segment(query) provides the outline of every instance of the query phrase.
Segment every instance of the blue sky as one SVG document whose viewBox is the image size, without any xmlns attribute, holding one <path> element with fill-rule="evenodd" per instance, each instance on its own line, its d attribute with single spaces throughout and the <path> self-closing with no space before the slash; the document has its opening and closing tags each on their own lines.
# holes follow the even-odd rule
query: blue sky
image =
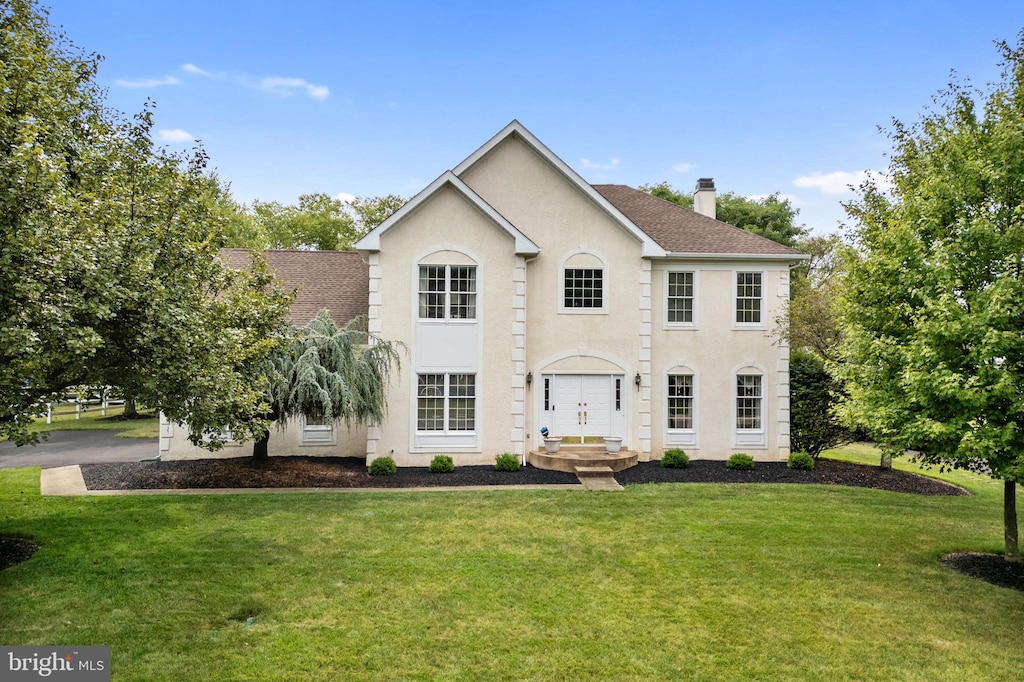
<svg viewBox="0 0 1024 682">
<path fill-rule="evenodd" d="M 794 200 L 803 222 L 817 233 L 833 232 L 844 215 L 839 202 L 853 197 L 844 187 L 866 170 L 885 168 L 888 140 L 877 130 L 895 118 L 914 121 L 954 70 L 981 85 L 998 77 L 996 39 L 1014 40 L 1024 25 L 1024 2 L 996 0 L 972 3 L 946 1 L 690 2 L 392 2 L 52 0 L 51 17 L 80 47 L 104 55 L 99 77 L 111 106 L 131 114 L 153 99 L 157 133 L 169 147 L 187 147 L 198 137 L 239 201 L 277 200 L 293 204 L 306 191 L 365 196 L 392 193 L 410 196 L 463 159 L 515 117 L 590 182 L 638 185 L 663 181 L 690 192 L 698 177 L 714 177 L 719 190 L 754 196 L 777 192 Z"/>
</svg>

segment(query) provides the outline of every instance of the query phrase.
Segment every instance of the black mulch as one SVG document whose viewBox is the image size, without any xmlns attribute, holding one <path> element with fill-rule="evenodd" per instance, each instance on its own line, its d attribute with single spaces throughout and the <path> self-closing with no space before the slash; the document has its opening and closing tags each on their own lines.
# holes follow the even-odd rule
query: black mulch
<svg viewBox="0 0 1024 682">
<path fill-rule="evenodd" d="M 2 570 L 27 560 L 34 554 L 38 547 L 33 541 L 25 538 L 11 537 L 0 535 L 0 570 Z"/>
<path fill-rule="evenodd" d="M 370 476 L 362 458 L 273 457 L 262 461 L 244 458 L 81 465 L 86 486 L 92 490 L 170 489 L 183 488 L 260 488 L 269 487 L 336 488 L 359 487 L 388 488 L 481 485 L 578 484 L 575 474 L 545 470 L 527 465 L 516 472 L 499 472 L 492 466 L 463 466 L 448 474 L 430 473 L 426 467 L 402 467 L 392 476 Z M 642 463 L 615 475 L 621 484 L 682 482 L 753 483 L 793 483 L 847 485 L 926 495 L 966 495 L 967 491 L 951 484 L 901 471 L 821 459 L 812 471 L 791 470 L 783 463 L 760 463 L 750 472 L 729 470 L 721 461 L 694 460 L 686 469 L 665 469 L 658 461 Z"/>
<path fill-rule="evenodd" d="M 970 577 L 1002 587 L 1024 592 L 1024 562 L 1009 562 L 1005 560 L 1004 556 L 995 554 L 966 552 L 947 555 L 941 559 L 942 563 L 948 567 Z"/>
</svg>

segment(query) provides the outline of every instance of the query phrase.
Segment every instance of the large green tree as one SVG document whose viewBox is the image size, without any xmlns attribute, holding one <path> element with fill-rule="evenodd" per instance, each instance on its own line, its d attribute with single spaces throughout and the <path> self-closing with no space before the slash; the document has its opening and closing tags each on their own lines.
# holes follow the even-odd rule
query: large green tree
<svg viewBox="0 0 1024 682">
<path fill-rule="evenodd" d="M 911 126 L 896 122 L 891 133 L 894 149 L 889 175 L 892 185 L 890 191 L 870 181 L 861 187 L 860 198 L 846 208 L 857 224 L 854 234 L 860 257 L 850 261 L 839 303 L 845 343 L 836 370 L 846 381 L 849 397 L 845 407 L 846 419 L 864 426 L 890 453 L 916 449 L 924 462 L 985 472 L 1004 481 L 1004 527 L 1006 559 L 1020 561 L 1014 488 L 1024 477 L 1024 53 L 1024 31 L 1016 47 L 1001 42 L 1003 77 L 982 93 L 956 80 L 934 100 L 936 105 Z"/>
<path fill-rule="evenodd" d="M 190 422 L 197 435 L 231 421 L 260 426 L 245 416 L 263 412 L 266 357 L 281 341 L 275 334 L 290 298 L 274 287 L 266 271 L 234 272 L 218 261 L 222 227 L 208 199 L 205 153 L 200 149 L 178 156 L 153 147 L 151 106 L 130 120 L 107 108 L 95 80 L 99 57 L 82 52 L 49 25 L 46 12 L 29 0 L 13 0 L 0 5 L 0 433 L 23 443 L 31 440 L 26 427 L 39 402 L 85 382 L 116 383 L 175 420 Z"/>
<path fill-rule="evenodd" d="M 365 331 L 365 318 L 358 318 L 339 328 L 328 311 L 324 310 L 304 327 L 293 331 L 290 342 L 274 354 L 267 389 L 265 418 L 284 428 L 290 421 L 302 416 L 319 422 L 349 425 L 383 420 L 387 408 L 386 395 L 391 374 L 400 365 L 399 346 L 379 339 Z M 269 430 L 254 440 L 254 458 L 266 458 L 268 454 Z"/>
<path fill-rule="evenodd" d="M 805 227 L 796 222 L 800 210 L 793 207 L 789 199 L 782 198 L 776 193 L 760 199 L 751 199 L 728 191 L 716 196 L 716 213 L 718 219 L 787 246 L 794 246 L 797 239 L 806 233 Z M 641 185 L 639 189 L 650 194 L 687 208 L 693 208 L 693 196 L 675 189 L 666 181 L 653 185 Z"/>
<path fill-rule="evenodd" d="M 260 250 L 284 249 L 350 250 L 358 239 L 382 222 L 405 203 L 405 198 L 392 194 L 376 197 L 359 197 L 347 202 L 323 193 L 302 194 L 295 206 L 278 202 L 254 200 L 250 206 L 242 206 L 234 201 L 227 186 L 218 182 L 209 187 L 209 199 L 226 218 L 225 227 L 226 246 Z"/>
</svg>

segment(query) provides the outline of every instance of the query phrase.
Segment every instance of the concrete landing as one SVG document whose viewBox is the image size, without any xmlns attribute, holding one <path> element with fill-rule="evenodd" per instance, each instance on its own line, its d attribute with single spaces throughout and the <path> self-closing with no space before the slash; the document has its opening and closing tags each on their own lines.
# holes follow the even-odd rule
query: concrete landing
<svg viewBox="0 0 1024 682">
<path fill-rule="evenodd" d="M 638 461 L 638 453 L 634 451 L 624 450 L 618 453 L 612 454 L 605 452 L 604 446 L 578 445 L 563 445 L 557 453 L 549 453 L 542 451 L 533 451 L 528 454 L 528 462 L 537 468 L 562 471 L 573 473 L 581 467 L 609 467 L 614 472 L 620 471 L 636 465 Z"/>
<path fill-rule="evenodd" d="M 42 470 L 40 476 L 40 491 L 42 495 L 68 496 L 73 495 L 84 495 L 88 493 L 80 467 L 76 465 L 72 465 Z"/>
</svg>

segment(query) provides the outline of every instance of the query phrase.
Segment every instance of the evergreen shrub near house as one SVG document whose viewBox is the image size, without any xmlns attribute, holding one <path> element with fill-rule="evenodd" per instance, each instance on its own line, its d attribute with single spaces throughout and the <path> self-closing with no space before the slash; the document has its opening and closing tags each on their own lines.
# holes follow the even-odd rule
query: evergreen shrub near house
<svg viewBox="0 0 1024 682">
<path fill-rule="evenodd" d="M 726 467 L 734 470 L 751 471 L 755 469 L 755 462 L 752 456 L 742 453 L 735 453 L 730 457 L 726 463 Z"/>
<path fill-rule="evenodd" d="M 429 471 L 432 473 L 450 473 L 454 471 L 454 465 L 452 457 L 444 455 L 436 455 L 431 461 L 429 465 Z"/>
<path fill-rule="evenodd" d="M 663 467 L 668 468 L 685 468 L 690 464 L 690 459 L 682 449 L 671 449 L 664 452 L 661 462 Z"/>
<path fill-rule="evenodd" d="M 814 467 L 814 459 L 808 452 L 794 452 L 789 455 L 787 466 L 789 469 L 804 470 L 812 470 Z"/>
<path fill-rule="evenodd" d="M 373 460 L 370 465 L 369 470 L 369 474 L 374 476 L 381 475 L 392 475 L 397 473 L 397 467 L 392 457 L 381 457 Z"/>
<path fill-rule="evenodd" d="M 518 457 L 510 453 L 503 453 L 496 456 L 496 463 L 495 468 L 499 471 L 505 471 L 512 472 L 520 470 L 520 462 Z"/>
</svg>

